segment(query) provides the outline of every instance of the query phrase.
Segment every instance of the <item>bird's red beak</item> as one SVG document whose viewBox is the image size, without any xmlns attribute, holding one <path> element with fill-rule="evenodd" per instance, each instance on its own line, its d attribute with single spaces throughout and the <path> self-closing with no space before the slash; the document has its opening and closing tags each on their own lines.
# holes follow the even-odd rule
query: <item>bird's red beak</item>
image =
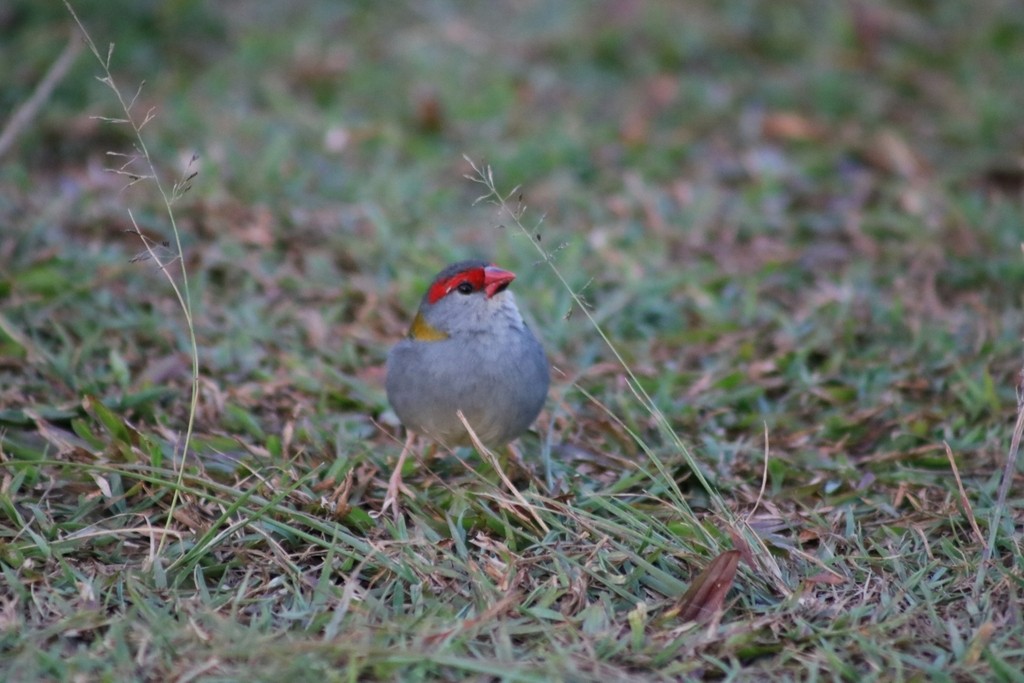
<svg viewBox="0 0 1024 683">
<path fill-rule="evenodd" d="M 502 269 L 492 265 L 484 268 L 484 287 L 487 297 L 491 298 L 496 294 L 504 290 L 516 277 L 514 273 Z"/>
</svg>

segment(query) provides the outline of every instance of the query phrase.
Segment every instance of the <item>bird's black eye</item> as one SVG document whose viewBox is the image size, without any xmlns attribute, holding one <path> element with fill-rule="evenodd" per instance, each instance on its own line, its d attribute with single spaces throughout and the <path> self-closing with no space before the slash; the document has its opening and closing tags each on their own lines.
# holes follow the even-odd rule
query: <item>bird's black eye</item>
<svg viewBox="0 0 1024 683">
<path fill-rule="evenodd" d="M 466 281 L 462 281 L 457 287 L 457 291 L 462 294 L 465 295 L 471 294 L 474 290 L 472 284 Z"/>
</svg>

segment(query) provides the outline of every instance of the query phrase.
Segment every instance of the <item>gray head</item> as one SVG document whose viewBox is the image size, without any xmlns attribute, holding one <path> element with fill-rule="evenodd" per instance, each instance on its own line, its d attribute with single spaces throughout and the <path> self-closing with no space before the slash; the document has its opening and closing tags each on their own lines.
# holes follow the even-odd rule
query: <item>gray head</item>
<svg viewBox="0 0 1024 683">
<path fill-rule="evenodd" d="M 437 275 L 421 301 L 418 318 L 420 326 L 425 323 L 435 332 L 445 336 L 493 331 L 497 320 L 515 327 L 521 327 L 523 323 L 515 304 L 514 296 L 507 289 L 516 275 L 482 260 L 468 260 L 449 265 Z M 414 338 L 418 336 L 415 323 L 411 334 Z"/>
</svg>

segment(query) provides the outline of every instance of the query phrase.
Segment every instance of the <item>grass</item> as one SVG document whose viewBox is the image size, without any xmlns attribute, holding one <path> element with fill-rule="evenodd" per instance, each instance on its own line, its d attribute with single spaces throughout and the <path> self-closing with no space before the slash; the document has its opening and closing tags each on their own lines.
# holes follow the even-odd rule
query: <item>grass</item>
<svg viewBox="0 0 1024 683">
<path fill-rule="evenodd" d="M 654 2 L 346 5 L 272 2 L 220 12 L 203 3 L 126 4 L 116 13 L 72 3 L 102 55 L 115 42 L 109 69 L 132 106 L 153 170 L 167 188 L 198 171 L 184 194 L 106 171 L 140 150 L 94 59 L 85 49 L 16 136 L 0 168 L 0 676 L 8 680 L 853 680 L 1022 680 L 1021 477 L 1013 467 L 1004 505 L 997 500 L 1016 415 L 1020 364 L 1022 64 L 1024 10 L 993 0 L 967 5 Z M 547 410 L 519 446 L 532 475 L 510 472 L 516 492 L 473 450 L 412 461 L 402 519 L 373 519 L 403 436 L 382 392 L 385 350 L 404 333 L 423 288 L 442 265 L 478 253 L 518 273 L 515 288 L 556 369 Z M 67 12 L 20 1 L 0 13 L 4 34 L 0 123 L 31 98 L 76 31 Z"/>
</svg>

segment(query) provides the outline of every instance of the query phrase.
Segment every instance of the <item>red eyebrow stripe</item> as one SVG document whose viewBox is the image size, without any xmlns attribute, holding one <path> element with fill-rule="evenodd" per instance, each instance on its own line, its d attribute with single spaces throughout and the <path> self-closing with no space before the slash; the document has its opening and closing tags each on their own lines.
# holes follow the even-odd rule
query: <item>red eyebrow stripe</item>
<svg viewBox="0 0 1024 683">
<path fill-rule="evenodd" d="M 427 298 L 429 303 L 433 304 L 445 296 L 463 282 L 469 282 L 473 287 L 475 292 L 481 289 L 485 286 L 485 273 L 484 268 L 472 268 L 468 270 L 457 273 L 445 279 L 435 281 L 429 289 Z"/>
</svg>

